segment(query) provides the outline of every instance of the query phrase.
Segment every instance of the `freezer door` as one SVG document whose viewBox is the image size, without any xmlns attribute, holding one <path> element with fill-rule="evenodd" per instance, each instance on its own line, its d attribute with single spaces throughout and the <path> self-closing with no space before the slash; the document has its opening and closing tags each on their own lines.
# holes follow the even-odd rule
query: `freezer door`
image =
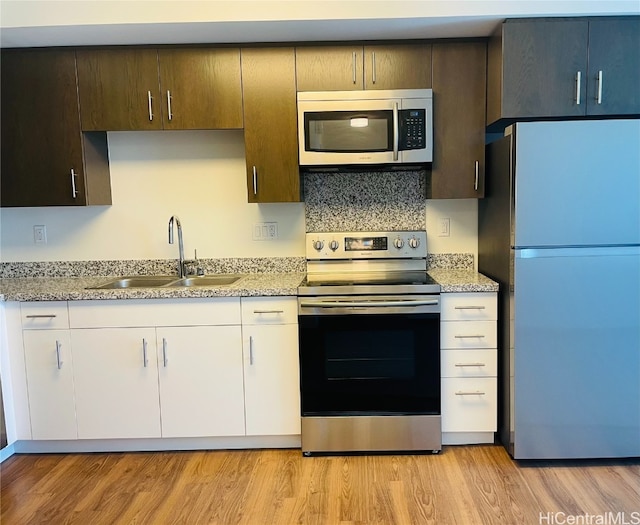
<svg viewBox="0 0 640 525">
<path fill-rule="evenodd" d="M 567 246 L 640 244 L 640 120 L 601 120 L 595 121 L 541 122 L 520 123 L 515 126 L 515 247 L 541 246 Z"/>
<path fill-rule="evenodd" d="M 512 351 L 514 380 L 514 458 L 522 459 L 640 457 L 640 249 L 617 250 L 577 249 L 516 251 L 515 268 L 514 334 Z"/>
</svg>

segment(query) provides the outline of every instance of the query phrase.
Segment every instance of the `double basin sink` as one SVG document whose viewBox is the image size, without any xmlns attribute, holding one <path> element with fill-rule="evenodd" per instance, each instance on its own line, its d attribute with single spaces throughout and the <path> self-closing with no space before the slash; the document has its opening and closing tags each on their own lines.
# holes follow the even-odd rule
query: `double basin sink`
<svg viewBox="0 0 640 525">
<path fill-rule="evenodd" d="M 181 278 L 174 276 L 137 276 L 121 277 L 113 279 L 103 284 L 89 287 L 91 289 L 117 289 L 140 288 L 154 288 L 163 287 L 167 288 L 176 287 L 188 288 L 206 286 L 227 286 L 233 284 L 239 280 L 242 276 L 234 275 L 209 275 L 207 276 L 192 276 Z"/>
</svg>

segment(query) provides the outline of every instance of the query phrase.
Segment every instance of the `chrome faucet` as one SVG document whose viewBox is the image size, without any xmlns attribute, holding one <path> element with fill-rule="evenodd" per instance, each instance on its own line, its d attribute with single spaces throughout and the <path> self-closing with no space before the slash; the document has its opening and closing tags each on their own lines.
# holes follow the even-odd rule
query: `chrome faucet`
<svg viewBox="0 0 640 525">
<path fill-rule="evenodd" d="M 177 227 L 178 233 L 179 261 L 179 277 L 183 279 L 186 275 L 183 240 L 182 229 L 180 221 L 178 217 L 174 215 L 170 218 L 168 226 L 168 240 L 169 244 L 174 244 L 174 220 Z"/>
</svg>

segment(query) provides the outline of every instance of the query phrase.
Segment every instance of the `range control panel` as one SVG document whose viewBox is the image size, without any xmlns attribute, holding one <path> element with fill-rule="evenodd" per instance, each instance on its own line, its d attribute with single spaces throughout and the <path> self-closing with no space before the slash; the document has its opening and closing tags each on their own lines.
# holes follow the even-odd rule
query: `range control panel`
<svg viewBox="0 0 640 525">
<path fill-rule="evenodd" d="M 426 231 L 396 231 L 392 232 L 322 232 L 306 234 L 306 260 L 361 259 L 426 258 L 427 252 L 427 246 Z"/>
</svg>

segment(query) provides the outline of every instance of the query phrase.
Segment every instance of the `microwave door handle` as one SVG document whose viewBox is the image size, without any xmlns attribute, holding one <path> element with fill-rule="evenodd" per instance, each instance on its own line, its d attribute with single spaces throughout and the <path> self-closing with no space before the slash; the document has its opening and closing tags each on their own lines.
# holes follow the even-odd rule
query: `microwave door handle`
<svg viewBox="0 0 640 525">
<path fill-rule="evenodd" d="M 399 143 L 398 115 L 398 103 L 394 101 L 393 106 L 393 161 L 398 161 Z"/>
</svg>

